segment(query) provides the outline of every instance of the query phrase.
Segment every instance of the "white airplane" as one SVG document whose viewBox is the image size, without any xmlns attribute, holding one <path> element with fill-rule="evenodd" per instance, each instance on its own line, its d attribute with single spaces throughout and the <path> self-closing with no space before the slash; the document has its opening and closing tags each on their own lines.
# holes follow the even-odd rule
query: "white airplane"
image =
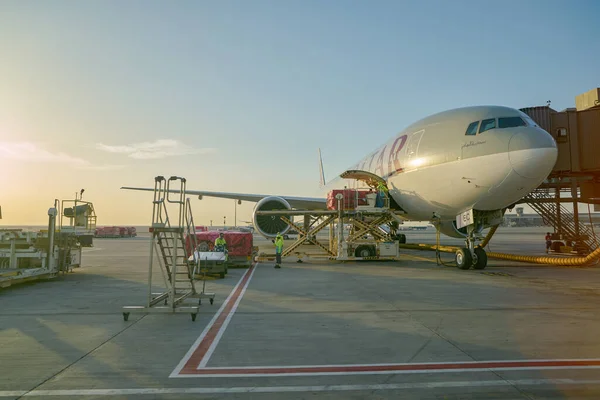
<svg viewBox="0 0 600 400">
<path fill-rule="evenodd" d="M 456 261 L 460 268 L 485 268 L 487 258 L 483 250 L 474 244 L 482 230 L 501 221 L 505 209 L 520 200 L 544 181 L 552 170 L 557 158 L 557 146 L 552 136 L 541 128 L 527 115 L 516 109 L 498 106 L 476 106 L 450 110 L 427 117 L 411 125 L 371 153 L 325 186 L 321 163 L 321 181 L 324 192 L 345 187 L 367 187 L 366 182 L 384 182 L 389 190 L 391 208 L 404 211 L 403 219 L 418 221 L 430 221 L 446 235 L 465 238 L 466 247 L 457 252 Z M 200 191 L 189 190 L 189 194 L 256 202 L 253 218 L 255 229 L 264 236 L 270 238 L 278 232 L 286 232 L 290 227 L 278 218 L 256 214 L 256 211 L 296 209 L 326 209 L 326 195 L 321 198 L 289 196 Z M 134 190 L 154 190 L 144 188 L 122 187 Z"/>
</svg>

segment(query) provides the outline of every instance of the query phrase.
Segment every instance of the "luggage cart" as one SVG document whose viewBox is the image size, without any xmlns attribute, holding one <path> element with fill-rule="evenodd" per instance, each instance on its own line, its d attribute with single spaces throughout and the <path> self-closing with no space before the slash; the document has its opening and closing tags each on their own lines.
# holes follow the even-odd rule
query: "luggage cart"
<svg viewBox="0 0 600 400">
<path fill-rule="evenodd" d="M 215 254 L 211 252 L 201 252 L 195 251 L 193 255 L 189 257 L 189 262 L 194 264 L 193 275 L 194 279 L 197 275 L 201 275 L 203 283 L 201 292 L 198 295 L 198 304 L 201 305 L 202 298 L 208 298 L 211 305 L 214 303 L 215 293 L 206 293 L 206 278 L 211 270 L 210 262 L 208 254 Z M 203 254 L 207 254 L 208 255 L 203 256 Z"/>
</svg>

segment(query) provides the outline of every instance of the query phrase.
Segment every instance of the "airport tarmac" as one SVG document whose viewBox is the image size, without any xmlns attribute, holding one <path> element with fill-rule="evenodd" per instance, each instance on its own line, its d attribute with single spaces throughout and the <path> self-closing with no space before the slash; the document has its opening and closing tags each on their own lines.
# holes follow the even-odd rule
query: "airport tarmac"
<svg viewBox="0 0 600 400">
<path fill-rule="evenodd" d="M 510 263 L 492 260 L 485 271 L 466 271 L 435 265 L 433 252 L 404 251 L 400 262 L 335 263 L 312 260 L 298 265 L 292 257 L 278 270 L 270 263 L 260 263 L 248 269 L 231 269 L 225 280 L 207 280 L 207 290 L 217 293 L 214 305 L 203 303 L 195 323 L 188 314 L 132 314 L 126 323 L 120 311 L 123 305 L 144 305 L 149 247 L 146 237 L 126 239 L 94 239 L 95 247 L 84 250 L 83 267 L 55 280 L 11 287 L 0 292 L 0 398 L 120 398 L 367 399 L 600 399 L 600 268 L 563 268 Z M 491 244 L 492 251 L 543 254 L 543 229 L 514 228 L 500 229 Z M 436 238 L 433 232 L 406 232 L 410 242 L 431 242 Z M 258 243 L 267 247 L 270 242 L 257 239 Z"/>
</svg>

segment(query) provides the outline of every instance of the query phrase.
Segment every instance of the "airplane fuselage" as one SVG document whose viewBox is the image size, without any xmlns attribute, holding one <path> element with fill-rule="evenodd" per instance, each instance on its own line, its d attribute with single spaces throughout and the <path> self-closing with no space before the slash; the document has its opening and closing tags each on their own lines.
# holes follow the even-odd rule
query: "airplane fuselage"
<svg viewBox="0 0 600 400">
<path fill-rule="evenodd" d="M 427 117 L 411 125 L 350 168 L 354 175 L 367 175 L 359 171 L 366 171 L 385 180 L 392 200 L 391 205 L 404 211 L 403 217 L 408 220 L 429 221 L 437 223 L 441 232 L 450 236 L 464 237 L 465 233 L 452 226 L 459 214 L 473 209 L 474 223 L 465 225 L 483 227 L 482 221 L 494 221 L 499 218 L 497 211 L 505 208 L 521 199 L 547 178 L 557 160 L 557 148 L 554 139 L 525 114 L 513 108 L 494 106 L 478 106 L 450 110 Z M 290 228 L 288 224 L 275 216 L 257 215 L 257 211 L 272 211 L 290 209 L 319 210 L 327 207 L 326 197 L 308 197 L 186 190 L 187 194 L 256 202 L 253 213 L 253 224 L 259 233 L 269 238 Z M 338 178 L 325 186 L 325 190 L 366 186 L 362 181 Z M 122 187 L 133 190 L 156 191 L 150 188 Z"/>
<path fill-rule="evenodd" d="M 368 171 L 385 179 L 392 199 L 406 212 L 406 218 L 412 220 L 430 220 L 434 212 L 445 220 L 452 220 L 459 214 L 469 209 L 482 210 L 499 210 L 516 202 L 538 186 L 550 173 L 556 161 L 557 155 L 556 143 L 549 133 L 540 128 L 525 114 L 513 108 L 494 106 L 478 106 L 451 110 L 433 115 L 411 125 L 349 169 Z M 364 187 L 361 181 L 339 179 L 328 184 L 327 188 L 354 187 Z"/>
</svg>

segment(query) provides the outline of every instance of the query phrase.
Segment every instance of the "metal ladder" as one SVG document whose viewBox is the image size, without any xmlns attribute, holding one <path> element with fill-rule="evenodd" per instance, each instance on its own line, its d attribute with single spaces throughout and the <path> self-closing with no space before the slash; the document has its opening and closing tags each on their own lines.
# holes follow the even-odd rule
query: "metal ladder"
<svg viewBox="0 0 600 400">
<path fill-rule="evenodd" d="M 183 302 L 188 298 L 199 298 L 198 305 L 202 298 L 209 298 L 212 305 L 214 300 L 214 293 L 197 292 L 194 280 L 197 264 L 188 262 L 189 255 L 193 253 L 197 247 L 197 242 L 194 222 L 190 202 L 186 197 L 186 182 L 185 178 L 173 176 L 168 179 L 158 175 L 155 179 L 151 233 L 151 240 L 148 279 L 148 298 L 146 306 L 123 306 L 123 317 L 126 322 L 130 312 L 155 312 L 190 313 L 193 321 L 195 321 L 199 306 L 183 306 Z M 156 263 L 162 274 L 165 288 L 165 292 L 153 293 L 152 286 L 153 270 Z M 168 210 L 175 211 L 175 219 L 171 222 Z M 178 189 L 171 189 L 174 185 Z"/>
<path fill-rule="evenodd" d="M 579 238 L 579 245 L 586 254 L 591 252 L 599 246 L 598 239 L 592 230 L 582 223 L 575 222 L 574 214 L 559 203 L 553 202 L 556 197 L 547 189 L 538 188 L 527 195 L 524 199 L 530 207 L 531 207 L 542 216 L 544 222 L 556 228 L 560 226 L 563 231 L 558 233 L 565 235 L 574 241 Z"/>
</svg>

